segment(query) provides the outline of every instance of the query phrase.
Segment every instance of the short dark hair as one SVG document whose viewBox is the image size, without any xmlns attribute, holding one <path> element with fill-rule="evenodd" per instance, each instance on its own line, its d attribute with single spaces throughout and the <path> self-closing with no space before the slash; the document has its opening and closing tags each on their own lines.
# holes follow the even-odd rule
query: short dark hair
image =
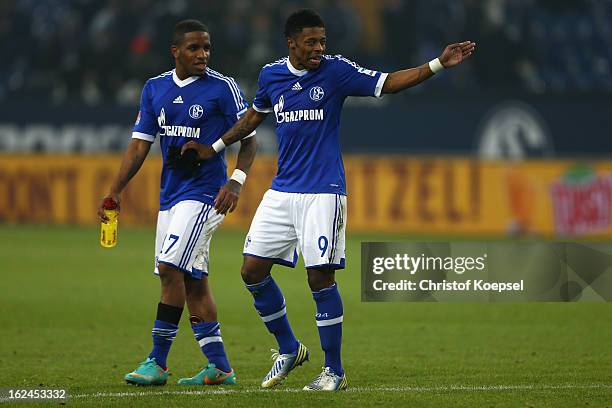
<svg viewBox="0 0 612 408">
<path fill-rule="evenodd" d="M 208 27 L 201 22 L 197 20 L 191 19 L 183 20 L 177 23 L 174 28 L 172 39 L 172 45 L 179 45 L 182 41 L 186 33 L 193 32 L 209 32 Z"/>
<path fill-rule="evenodd" d="M 284 31 L 285 37 L 292 37 L 301 32 L 303 28 L 314 27 L 325 27 L 323 20 L 317 12 L 311 9 L 301 9 L 294 12 L 287 18 Z"/>
</svg>

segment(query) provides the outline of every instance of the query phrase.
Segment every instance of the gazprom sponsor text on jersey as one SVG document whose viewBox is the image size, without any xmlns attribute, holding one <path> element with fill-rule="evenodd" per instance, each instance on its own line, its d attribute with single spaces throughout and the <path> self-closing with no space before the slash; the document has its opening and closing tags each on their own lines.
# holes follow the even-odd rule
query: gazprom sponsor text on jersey
<svg viewBox="0 0 612 408">
<path fill-rule="evenodd" d="M 160 126 L 159 136 L 172 136 L 181 137 L 196 138 L 196 139 L 200 137 L 200 128 L 189 127 L 185 126 L 171 125 Z"/>
<path fill-rule="evenodd" d="M 159 136 L 173 136 L 180 137 L 199 138 L 200 134 L 200 128 L 192 127 L 181 125 L 165 125 L 166 121 L 166 114 L 164 108 L 162 108 L 159 115 L 157 119 L 159 128 Z"/>
<path fill-rule="evenodd" d="M 282 112 L 276 112 L 277 123 L 285 123 L 303 121 L 312 121 L 316 120 L 321 121 L 324 119 L 324 114 L 323 109 L 309 109 L 307 110 L 301 110 Z"/>
</svg>

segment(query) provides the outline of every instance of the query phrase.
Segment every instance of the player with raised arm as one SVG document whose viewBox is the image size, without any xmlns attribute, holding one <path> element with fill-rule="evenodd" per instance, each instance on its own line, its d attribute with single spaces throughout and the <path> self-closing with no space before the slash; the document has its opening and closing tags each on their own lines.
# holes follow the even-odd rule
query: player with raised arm
<svg viewBox="0 0 612 408">
<path fill-rule="evenodd" d="M 211 46 L 208 28 L 197 20 L 184 20 L 175 25 L 171 50 L 176 68 L 148 80 L 143 88 L 139 112 L 130 142 L 118 173 L 105 200 L 113 199 L 119 205 L 121 192 L 140 168 L 154 140 L 159 136 L 163 160 L 160 195 L 160 208 L 157 225 L 155 252 L 155 274 L 159 275 L 161 283 L 161 296 L 152 332 L 153 348 L 146 360 L 135 370 L 124 377 L 128 383 L 139 385 L 164 385 L 169 375 L 166 359 L 179 327 L 179 323 L 185 303 L 189 309 L 191 325 L 197 342 L 209 362 L 195 377 L 180 379 L 178 384 L 191 385 L 236 384 L 235 375 L 224 350 L 216 309 L 208 279 L 209 246 L 212 234 L 224 219 L 225 214 L 236 207 L 240 192 L 255 155 L 256 147 L 254 138 L 249 137 L 242 139 L 236 169 L 228 182 L 226 161 L 222 152 L 203 162 L 198 161 L 194 150 L 180 151 L 187 141 L 192 145 L 209 144 L 233 126 L 246 111 L 248 106 L 239 87 L 234 80 L 208 68 Z M 101 205 L 97 213 L 102 220 L 107 221 Z"/>
<path fill-rule="evenodd" d="M 418 84 L 442 70 L 459 64 L 473 53 L 476 44 L 469 41 L 448 45 L 439 57 L 424 65 L 388 74 L 363 68 L 340 55 L 333 56 L 325 55 L 326 39 L 324 22 L 315 11 L 304 9 L 295 12 L 288 17 L 285 28 L 289 56 L 264 66 L 259 77 L 259 87 L 252 106 L 236 125 L 210 146 L 189 143 L 183 148 L 196 147 L 200 160 L 213 157 L 226 146 L 250 134 L 270 112 L 275 116 L 278 141 L 278 172 L 257 210 L 244 244 L 244 261 L 241 273 L 247 288 L 253 295 L 255 307 L 268 330 L 276 337 L 280 350 L 273 355 L 275 362 L 261 384 L 267 389 L 283 381 L 290 371 L 308 359 L 308 349 L 296 339 L 288 322 L 284 296 L 270 274 L 273 263 L 295 267 L 299 251 L 303 254 L 309 284 L 316 304 L 316 322 L 325 359 L 324 369 L 304 390 L 334 390 L 346 389 L 347 383 L 341 360 L 343 306 L 335 279 L 335 270 L 345 267 L 346 185 L 339 141 L 339 128 L 342 105 L 347 96 L 379 96 L 389 93 L 395 93 Z"/>
</svg>

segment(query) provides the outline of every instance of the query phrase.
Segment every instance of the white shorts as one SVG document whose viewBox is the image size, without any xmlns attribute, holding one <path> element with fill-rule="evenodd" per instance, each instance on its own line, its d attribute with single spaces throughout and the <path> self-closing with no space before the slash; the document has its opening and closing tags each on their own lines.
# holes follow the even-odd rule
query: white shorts
<svg viewBox="0 0 612 408">
<path fill-rule="evenodd" d="M 186 200 L 178 203 L 168 210 L 160 211 L 158 215 L 156 238 L 155 274 L 159 274 L 158 264 L 163 263 L 177 268 L 196 279 L 201 279 L 202 275 L 208 275 L 208 262 L 210 241 L 213 233 L 223 220 L 224 216 L 218 214 L 211 205 L 192 200 Z"/>
<path fill-rule="evenodd" d="M 254 217 L 244 245 L 243 255 L 253 256 L 266 259 L 271 259 L 278 264 L 295 267 L 300 251 L 303 255 L 306 268 L 329 266 L 341 270 L 345 265 L 346 196 L 335 194 L 313 194 L 291 193 L 268 190 L 264 195 Z"/>
</svg>

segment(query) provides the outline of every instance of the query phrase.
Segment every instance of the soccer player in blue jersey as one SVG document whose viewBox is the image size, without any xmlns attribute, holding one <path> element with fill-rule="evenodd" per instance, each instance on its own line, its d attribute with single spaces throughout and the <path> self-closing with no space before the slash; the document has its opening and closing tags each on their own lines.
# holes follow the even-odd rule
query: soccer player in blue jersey
<svg viewBox="0 0 612 408">
<path fill-rule="evenodd" d="M 175 69 L 148 80 L 143 88 L 139 113 L 127 151 L 107 197 L 120 204 L 120 193 L 142 165 L 154 140 L 159 135 L 163 161 L 155 251 L 155 272 L 161 279 L 161 296 L 152 332 L 153 348 L 146 360 L 134 371 L 124 377 L 128 383 L 140 385 L 165 385 L 169 374 L 165 361 L 177 332 L 185 303 L 189 310 L 191 324 L 196 340 L 210 363 L 194 377 L 178 380 L 181 385 L 236 384 L 235 376 L 224 350 L 216 309 L 208 280 L 209 247 L 212 234 L 222 221 L 226 213 L 235 210 L 243 182 L 254 158 L 256 147 L 254 138 L 242 138 L 236 169 L 228 182 L 226 161 L 221 153 L 204 162 L 198 162 L 194 151 L 181 153 L 181 147 L 187 142 L 211 144 L 235 124 L 246 111 L 248 106 L 239 87 L 234 80 L 207 67 L 211 52 L 210 34 L 206 26 L 195 20 L 184 20 L 175 25 L 171 52 L 175 60 Z M 97 210 L 100 218 L 106 220 L 101 207 Z"/>
<path fill-rule="evenodd" d="M 226 146 L 247 136 L 272 112 L 275 120 L 278 139 L 278 172 L 257 210 L 244 244 L 244 261 L 241 273 L 248 290 L 253 294 L 255 307 L 268 330 L 276 337 L 279 347 L 273 366 L 262 382 L 263 388 L 271 387 L 283 381 L 290 371 L 308 359 L 308 349 L 296 339 L 288 322 L 284 296 L 270 274 L 273 263 L 294 267 L 300 251 L 304 258 L 309 283 L 316 306 L 316 322 L 325 359 L 324 370 L 303 389 L 333 391 L 347 388 L 347 381 L 341 361 L 343 306 L 335 279 L 335 270 L 345 267 L 346 188 L 345 177 L 339 142 L 339 128 L 342 105 L 347 96 L 380 96 L 387 93 L 395 93 L 418 84 L 444 69 L 457 65 L 473 53 L 476 44 L 468 41 L 447 46 L 439 57 L 421 66 L 388 74 L 363 68 L 342 56 L 325 55 L 326 39 L 324 22 L 316 12 L 307 9 L 294 12 L 288 17 L 285 27 L 289 56 L 264 66 L 259 77 L 259 87 L 253 105 L 233 127 L 211 146 L 188 143 L 184 148 L 195 147 L 201 160 L 213 157 Z"/>
</svg>

